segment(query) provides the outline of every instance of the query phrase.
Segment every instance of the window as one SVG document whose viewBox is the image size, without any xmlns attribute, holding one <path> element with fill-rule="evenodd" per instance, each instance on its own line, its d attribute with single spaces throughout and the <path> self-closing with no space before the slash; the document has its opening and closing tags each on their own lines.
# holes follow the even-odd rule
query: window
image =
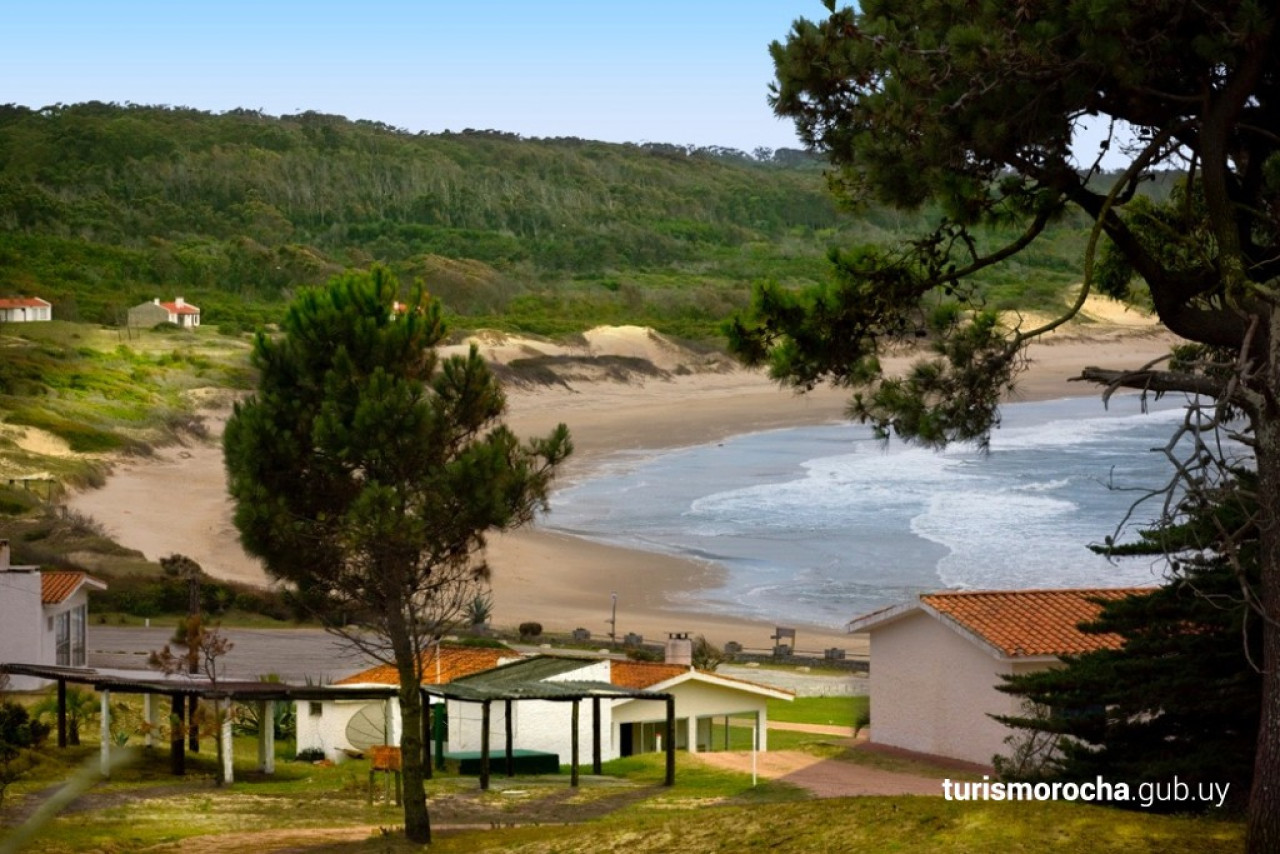
<svg viewBox="0 0 1280 854">
<path fill-rule="evenodd" d="M 70 637 L 71 641 L 70 660 L 71 666 L 82 667 L 87 666 L 87 644 L 86 637 L 87 605 L 79 605 L 71 611 L 71 624 Z"/>
<path fill-rule="evenodd" d="M 63 612 L 55 615 L 56 665 L 61 666 L 71 666 L 71 612 Z"/>
<path fill-rule="evenodd" d="M 309 704 L 309 714 L 312 716 L 319 716 L 322 714 L 323 706 L 321 702 L 311 701 Z"/>
</svg>

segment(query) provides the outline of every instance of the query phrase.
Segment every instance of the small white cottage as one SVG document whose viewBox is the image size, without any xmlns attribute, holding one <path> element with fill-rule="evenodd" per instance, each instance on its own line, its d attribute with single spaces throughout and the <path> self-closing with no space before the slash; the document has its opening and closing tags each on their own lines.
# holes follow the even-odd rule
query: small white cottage
<svg viewBox="0 0 1280 854">
<path fill-rule="evenodd" d="M 1096 618 L 1101 608 L 1095 599 L 1117 599 L 1150 589 L 1075 589 L 948 592 L 921 595 L 918 600 L 873 612 L 847 623 L 848 632 L 870 634 L 870 698 L 872 713 L 870 742 L 990 766 L 993 756 L 1006 754 L 1010 730 L 989 716 L 1018 714 L 1018 699 L 995 690 L 1004 675 L 1026 673 L 1059 665 L 1059 656 L 1118 647 L 1122 639 L 1115 635 L 1085 634 L 1077 626 Z"/>
<path fill-rule="evenodd" d="M 37 297 L 0 297 L 0 323 L 40 322 L 52 320 L 52 307 L 50 302 Z"/>
<path fill-rule="evenodd" d="M 0 580 L 3 584 L 4 595 L 0 596 L 0 664 L 28 664 L 85 667 L 87 663 L 87 607 L 89 589 L 106 589 L 105 583 L 82 572 L 58 571 L 41 572 L 37 567 L 12 565 L 9 541 L 0 539 Z M 34 690 L 48 684 L 47 680 L 24 676 L 12 676 L 9 687 L 16 690 Z"/>
</svg>

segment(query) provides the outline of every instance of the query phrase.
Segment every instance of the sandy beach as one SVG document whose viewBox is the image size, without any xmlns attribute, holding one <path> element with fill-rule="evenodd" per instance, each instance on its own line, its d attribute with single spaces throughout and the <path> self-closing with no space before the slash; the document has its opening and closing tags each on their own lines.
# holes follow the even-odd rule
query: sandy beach
<svg viewBox="0 0 1280 854">
<path fill-rule="evenodd" d="M 733 639 L 750 648 L 771 646 L 774 624 L 696 613 L 685 597 L 716 584 L 720 569 L 714 565 L 598 544 L 534 527 L 491 537 L 488 558 L 493 569 L 494 623 L 502 626 L 537 620 L 549 631 L 589 630 L 594 637 L 608 637 L 612 593 L 617 593 L 617 634 L 634 632 L 656 640 L 678 631 L 703 634 L 718 645 Z M 847 393 L 825 388 L 801 396 L 781 388 L 759 373 L 734 370 L 625 383 L 605 382 L 510 392 L 508 424 L 521 436 L 544 433 L 561 421 L 569 425 L 576 450 L 563 472 L 563 479 L 581 477 L 612 452 L 667 449 L 717 441 L 736 434 L 841 420 Z M 166 448 L 151 459 L 120 462 L 103 488 L 74 496 L 69 504 L 103 523 L 123 543 L 154 559 L 177 551 L 193 557 L 214 577 L 265 585 L 269 580 L 259 563 L 242 552 L 231 520 L 219 445 Z M 1075 331 L 1036 345 L 1013 400 L 1039 400 L 1099 393 L 1095 387 L 1068 381 L 1087 366 L 1136 367 L 1167 352 L 1170 339 L 1136 323 Z M 862 652 L 862 641 L 834 628 L 799 625 L 797 649 L 819 651 L 833 646 Z"/>
</svg>

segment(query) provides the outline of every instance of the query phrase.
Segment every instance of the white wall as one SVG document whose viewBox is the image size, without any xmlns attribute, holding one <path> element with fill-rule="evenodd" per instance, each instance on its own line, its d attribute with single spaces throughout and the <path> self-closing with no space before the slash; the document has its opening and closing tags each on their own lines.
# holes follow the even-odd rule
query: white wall
<svg viewBox="0 0 1280 854">
<path fill-rule="evenodd" d="M 41 601 L 41 576 L 38 571 L 10 570 L 0 572 L 0 663 L 54 664 L 52 633 L 47 632 L 45 614 Z M 12 676 L 9 688 L 16 690 L 32 690 L 46 685 L 46 681 L 23 676 Z M 46 634 L 50 635 L 48 659 L 42 653 Z"/>
<path fill-rule="evenodd" d="M 1013 732 L 987 715 L 1015 713 L 1016 699 L 995 690 L 1001 674 L 1010 672 L 1010 665 L 937 621 L 933 616 L 917 611 L 898 621 L 871 631 L 870 689 L 872 720 L 869 737 L 875 743 L 984 764 L 1007 749 L 1003 740 Z"/>
<path fill-rule="evenodd" d="M 312 703 L 308 701 L 295 702 L 298 752 L 316 748 L 336 762 L 346 758 L 345 750 L 353 748 L 346 738 L 346 729 L 352 718 L 367 707 L 383 715 L 384 701 L 364 699 L 354 700 L 326 700 L 318 703 L 320 714 L 311 714 Z M 401 720 L 398 700 L 392 699 L 387 702 L 391 726 L 389 744 L 398 745 L 401 737 Z"/>
</svg>

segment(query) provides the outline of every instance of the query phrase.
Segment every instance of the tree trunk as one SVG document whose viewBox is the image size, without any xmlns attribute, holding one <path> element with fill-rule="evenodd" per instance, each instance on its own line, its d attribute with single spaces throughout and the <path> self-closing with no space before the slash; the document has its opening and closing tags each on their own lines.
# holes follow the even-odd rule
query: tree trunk
<svg viewBox="0 0 1280 854">
<path fill-rule="evenodd" d="M 423 759 L 422 726 L 423 708 L 418 661 L 419 653 L 412 641 L 401 611 L 393 604 L 389 610 L 388 632 L 399 676 L 399 699 L 401 714 L 401 736 L 400 740 L 403 784 L 403 802 L 406 836 L 410 841 L 427 845 L 431 840 L 430 822 L 426 799 Z"/>
<path fill-rule="evenodd" d="M 1280 622 L 1280 548 L 1280 423 L 1267 418 L 1259 431 L 1256 458 L 1259 477 L 1260 543 L 1260 598 L 1264 613 L 1263 625 L 1262 698 L 1253 781 L 1250 795 L 1247 851 L 1251 854 L 1272 854 L 1280 850 Z"/>
</svg>

